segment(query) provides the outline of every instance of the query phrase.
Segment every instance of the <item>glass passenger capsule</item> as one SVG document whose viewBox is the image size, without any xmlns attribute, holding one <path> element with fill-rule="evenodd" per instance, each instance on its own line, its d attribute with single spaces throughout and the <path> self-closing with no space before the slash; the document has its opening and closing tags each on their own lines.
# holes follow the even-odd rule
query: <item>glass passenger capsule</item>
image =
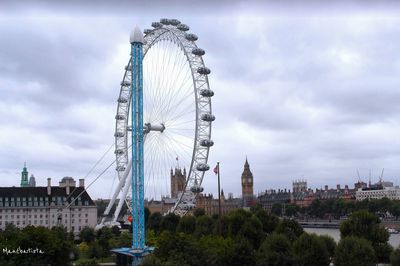
<svg viewBox="0 0 400 266">
<path fill-rule="evenodd" d="M 192 33 L 186 33 L 185 36 L 186 39 L 190 41 L 194 41 L 198 40 L 198 39 L 197 35 L 196 35 Z"/>
<path fill-rule="evenodd" d="M 196 169 L 199 171 L 207 171 L 211 168 L 210 167 L 208 164 L 200 163 L 198 165 L 197 163 Z"/>
<path fill-rule="evenodd" d="M 208 89 L 203 89 L 201 90 L 200 91 L 200 95 L 204 97 L 210 97 L 214 96 L 214 92 L 212 90 Z"/>
<path fill-rule="evenodd" d="M 207 140 L 205 139 L 200 141 L 200 145 L 204 147 L 210 147 L 214 145 L 214 142 L 211 140 Z"/>
<path fill-rule="evenodd" d="M 205 67 L 199 67 L 197 70 L 198 73 L 200 74 L 207 75 L 211 73 L 211 70 L 209 68 Z"/>
<path fill-rule="evenodd" d="M 151 27 L 158 28 L 162 27 L 162 24 L 159 22 L 153 22 L 151 25 L 153 26 Z"/>
<path fill-rule="evenodd" d="M 200 48 L 196 48 L 192 50 L 192 54 L 199 56 L 203 56 L 205 53 L 206 52 L 202 49 Z"/>
<path fill-rule="evenodd" d="M 188 31 L 190 29 L 188 25 L 184 24 L 181 24 L 177 25 L 177 28 L 182 31 Z"/>
<path fill-rule="evenodd" d="M 205 121 L 211 122 L 215 120 L 215 116 L 213 114 L 205 113 L 206 114 L 202 114 L 201 117 L 202 120 Z"/>
</svg>

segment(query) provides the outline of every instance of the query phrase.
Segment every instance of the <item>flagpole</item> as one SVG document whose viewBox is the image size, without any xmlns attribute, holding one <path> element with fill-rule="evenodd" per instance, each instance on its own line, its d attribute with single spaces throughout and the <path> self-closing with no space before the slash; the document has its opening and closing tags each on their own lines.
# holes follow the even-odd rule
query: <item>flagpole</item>
<svg viewBox="0 0 400 266">
<path fill-rule="evenodd" d="M 217 162 L 218 176 L 218 209 L 219 225 L 219 234 L 221 234 L 221 204 L 220 193 L 221 195 L 220 190 L 220 173 L 219 162 Z"/>
</svg>

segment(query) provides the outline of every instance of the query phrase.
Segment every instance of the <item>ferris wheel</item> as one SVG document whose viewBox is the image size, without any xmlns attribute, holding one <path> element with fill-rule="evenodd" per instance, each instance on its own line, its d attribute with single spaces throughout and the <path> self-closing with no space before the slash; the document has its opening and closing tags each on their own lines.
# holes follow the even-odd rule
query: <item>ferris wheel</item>
<svg viewBox="0 0 400 266">
<path fill-rule="evenodd" d="M 211 168 L 207 163 L 210 148 L 215 144 L 211 138 L 211 125 L 215 119 L 211 107 L 211 99 L 214 93 L 209 87 L 208 76 L 210 69 L 205 67 L 203 59 L 205 51 L 196 45 L 197 36 L 189 32 L 189 27 L 176 19 L 161 19 L 160 22 L 152 22 L 153 29 L 144 29 L 143 54 L 143 109 L 145 197 L 149 200 L 154 199 L 159 199 L 170 194 L 170 176 L 173 168 L 183 169 L 186 174 L 184 185 L 169 211 L 182 216 L 195 207 L 197 194 L 204 190 L 201 186 L 205 172 Z M 118 174 L 119 182 L 111 201 L 104 214 L 109 212 L 118 194 L 121 198 L 114 215 L 114 222 L 121 209 L 124 199 L 129 209 L 131 206 L 131 180 L 129 176 L 132 164 L 130 156 L 132 127 L 129 119 L 131 104 L 131 72 L 132 56 L 125 68 L 125 72 L 121 84 L 115 120 L 115 142 L 116 170 Z"/>
</svg>

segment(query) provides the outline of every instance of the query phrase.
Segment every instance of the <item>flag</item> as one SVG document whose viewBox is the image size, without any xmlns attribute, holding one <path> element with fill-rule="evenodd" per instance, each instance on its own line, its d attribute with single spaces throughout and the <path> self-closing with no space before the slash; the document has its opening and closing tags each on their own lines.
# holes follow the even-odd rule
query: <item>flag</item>
<svg viewBox="0 0 400 266">
<path fill-rule="evenodd" d="M 218 174 L 219 170 L 219 165 L 217 164 L 213 170 L 215 174 Z"/>
</svg>

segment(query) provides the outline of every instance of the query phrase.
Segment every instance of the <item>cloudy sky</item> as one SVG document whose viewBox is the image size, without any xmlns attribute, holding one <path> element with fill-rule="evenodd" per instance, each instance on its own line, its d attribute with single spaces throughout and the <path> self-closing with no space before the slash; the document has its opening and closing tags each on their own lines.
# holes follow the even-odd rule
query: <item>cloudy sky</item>
<svg viewBox="0 0 400 266">
<path fill-rule="evenodd" d="M 243 1 L 222 1 L 217 5 L 204 1 L 172 1 L 169 6 L 163 6 L 161 2 L 153 1 L 143 5 L 122 1 L 113 4 L 109 1 L 58 1 L 57 5 L 49 1 L 18 1 L 18 4 L 2 0 L 0 4 L 0 175 L 2 186 L 19 186 L 20 172 L 25 160 L 30 172 L 36 176 L 37 185 L 45 185 L 47 177 L 51 177 L 54 183 L 65 176 L 83 178 L 114 141 L 114 121 L 119 85 L 129 53 L 129 34 L 134 25 L 146 28 L 161 17 L 176 18 L 191 26 L 191 31 L 199 35 L 198 46 L 206 50 L 205 63 L 211 69 L 210 86 L 215 92 L 213 111 L 217 118 L 213 125 L 213 137 L 215 144 L 210 153 L 210 166 L 221 162 L 222 186 L 226 192 L 241 193 L 240 178 L 244 161 L 247 155 L 255 181 L 255 193 L 272 188 L 290 188 L 292 180 L 304 177 L 311 188 L 351 184 L 357 181 L 357 168 L 362 176 L 368 176 L 371 169 L 374 182 L 385 167 L 384 179 L 400 184 L 400 8 L 394 1 L 363 1 L 364 5 L 356 1 L 339 1 L 326 5 L 318 1 L 275 4 Z M 108 198 L 115 173 L 110 170 L 88 190 L 94 198 Z M 216 193 L 216 179 L 211 171 L 204 177 L 205 192 Z M 86 185 L 113 159 L 109 156 L 86 178 Z"/>
</svg>

